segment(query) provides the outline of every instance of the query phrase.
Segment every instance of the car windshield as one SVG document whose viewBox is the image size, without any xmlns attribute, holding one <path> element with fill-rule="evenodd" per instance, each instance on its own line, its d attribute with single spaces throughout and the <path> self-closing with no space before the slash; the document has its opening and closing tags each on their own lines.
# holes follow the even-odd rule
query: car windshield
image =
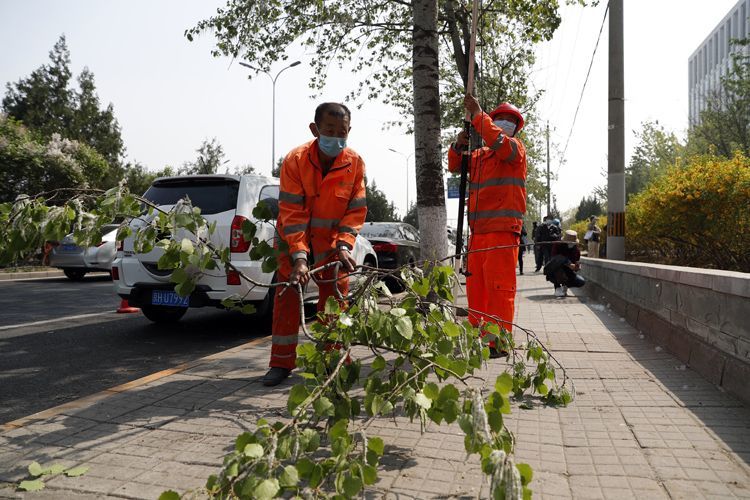
<svg viewBox="0 0 750 500">
<path fill-rule="evenodd" d="M 188 197 L 193 205 L 201 208 L 201 213 L 205 215 L 214 214 L 236 209 L 239 186 L 239 181 L 225 178 L 187 178 L 181 179 L 169 179 L 155 182 L 144 194 L 145 198 L 158 205 L 173 205 L 183 198 Z"/>
<path fill-rule="evenodd" d="M 367 238 L 382 238 L 403 239 L 401 232 L 397 226 L 377 225 L 373 225 L 365 224 L 362 228 L 360 232 L 361 235 Z"/>
</svg>

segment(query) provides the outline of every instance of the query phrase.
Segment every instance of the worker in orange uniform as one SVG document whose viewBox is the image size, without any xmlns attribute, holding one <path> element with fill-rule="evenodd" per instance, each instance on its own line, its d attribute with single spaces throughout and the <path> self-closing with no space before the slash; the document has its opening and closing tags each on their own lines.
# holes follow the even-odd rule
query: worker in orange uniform
<svg viewBox="0 0 750 500">
<path fill-rule="evenodd" d="M 345 105 L 336 103 L 323 103 L 317 107 L 310 129 L 316 139 L 290 151 L 282 164 L 280 178 L 278 233 L 288 246 L 280 256 L 277 280 L 305 285 L 309 279 L 308 271 L 313 261 L 316 267 L 337 260 L 343 262 L 338 274 L 338 283 L 319 283 L 318 311 L 323 310 L 326 300 L 335 293 L 333 287 L 337 286 L 344 297 L 348 292 L 348 271 L 353 271 L 356 264 L 351 252 L 354 247 L 356 236 L 364 223 L 367 211 L 364 162 L 356 152 L 345 146 L 350 128 L 351 113 Z M 274 386 L 285 380 L 295 366 L 300 314 L 299 293 L 279 286 L 276 290 L 272 324 L 272 346 L 270 368 L 262 380 L 265 386 Z M 335 270 L 329 269 L 318 276 L 323 280 L 332 280 Z"/>
<path fill-rule="evenodd" d="M 526 207 L 526 190 L 525 185 L 527 170 L 525 146 L 516 136 L 524 126 L 523 116 L 516 107 L 508 103 L 502 103 L 488 115 L 484 113 L 475 97 L 467 95 L 464 100 L 465 107 L 472 117 L 472 124 L 486 145 L 471 152 L 469 164 L 469 179 L 468 218 L 471 231 L 468 260 L 466 284 L 468 304 L 469 308 L 479 312 L 470 312 L 469 318 L 474 326 L 497 322 L 486 315 L 500 317 L 499 326 L 511 333 L 514 314 L 514 301 L 516 289 L 515 268 L 519 251 L 517 246 L 486 251 L 480 251 L 491 247 L 518 245 Z M 470 143 L 466 131 L 462 131 L 448 151 L 449 171 L 460 172 L 462 155 Z M 494 342 L 490 342 L 490 356 L 495 358 L 507 355 L 502 338 L 499 346 Z"/>
</svg>

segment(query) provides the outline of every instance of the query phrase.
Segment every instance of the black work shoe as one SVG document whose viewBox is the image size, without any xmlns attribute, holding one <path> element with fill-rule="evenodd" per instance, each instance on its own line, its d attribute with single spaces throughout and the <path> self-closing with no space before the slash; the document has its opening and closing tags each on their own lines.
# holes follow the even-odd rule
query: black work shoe
<svg viewBox="0 0 750 500">
<path fill-rule="evenodd" d="M 291 370 L 285 368 L 275 367 L 271 367 L 262 379 L 263 386 L 275 386 L 279 384 L 285 380 L 290 374 Z"/>
<path fill-rule="evenodd" d="M 508 352 L 504 350 L 501 350 L 495 347 L 490 347 L 490 359 L 496 359 L 509 356 Z"/>
</svg>

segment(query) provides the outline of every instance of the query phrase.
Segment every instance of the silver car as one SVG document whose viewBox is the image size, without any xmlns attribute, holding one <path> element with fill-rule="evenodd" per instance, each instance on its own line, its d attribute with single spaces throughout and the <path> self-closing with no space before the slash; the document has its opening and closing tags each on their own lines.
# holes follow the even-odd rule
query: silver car
<svg viewBox="0 0 750 500">
<path fill-rule="evenodd" d="M 98 271 L 111 272 L 112 263 L 116 254 L 116 236 L 119 225 L 104 225 L 102 241 L 99 245 L 85 248 L 79 246 L 74 243 L 72 234 L 65 236 L 51 251 L 49 255 L 49 265 L 63 270 L 64 274 L 70 279 L 76 281 L 82 280 L 86 273 Z"/>
</svg>

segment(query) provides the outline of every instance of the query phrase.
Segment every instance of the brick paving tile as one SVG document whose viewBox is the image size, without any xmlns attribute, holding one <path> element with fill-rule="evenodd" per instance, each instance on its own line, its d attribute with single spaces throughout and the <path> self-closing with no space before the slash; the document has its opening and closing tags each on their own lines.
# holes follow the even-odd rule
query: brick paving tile
<svg viewBox="0 0 750 500">
<path fill-rule="evenodd" d="M 520 276 L 515 322 L 533 330 L 563 365 L 576 390 L 576 400 L 566 408 L 547 408 L 532 400 L 532 409 L 521 410 L 516 401 L 504 421 L 516 437 L 516 461 L 529 463 L 535 472 L 531 487 L 536 498 L 656 498 L 750 498 L 750 409 L 721 391 L 657 346 L 603 303 L 575 292 L 573 296 L 558 301 L 540 273 Z M 267 388 L 258 383 L 266 368 L 271 343 L 263 342 L 234 349 L 202 362 L 184 371 L 124 390 L 81 407 L 69 406 L 61 413 L 0 434 L 0 485 L 0 498 L 24 498 L 9 484 L 24 478 L 29 461 L 90 466 L 89 472 L 78 478 L 55 477 L 49 480 L 49 488 L 34 498 L 155 498 L 169 487 L 185 494 L 204 485 L 208 474 L 218 472 L 223 456 L 233 449 L 235 435 L 253 428 L 258 417 L 287 421 L 286 398 L 290 386 L 303 380 L 297 374 L 281 387 Z M 419 423 L 400 417 L 374 421 L 367 434 L 382 437 L 386 445 L 377 483 L 364 496 L 372 499 L 474 498 L 488 495 L 488 487 L 476 456 L 466 457 L 463 434 L 457 424 L 439 426 L 429 422 L 423 435 Z M 508 365 L 507 360 L 492 361 L 479 374 L 488 388 Z M 354 356 L 367 360 L 373 354 L 359 348 Z M 514 332 L 519 343 L 527 340 L 521 331 Z"/>
</svg>

